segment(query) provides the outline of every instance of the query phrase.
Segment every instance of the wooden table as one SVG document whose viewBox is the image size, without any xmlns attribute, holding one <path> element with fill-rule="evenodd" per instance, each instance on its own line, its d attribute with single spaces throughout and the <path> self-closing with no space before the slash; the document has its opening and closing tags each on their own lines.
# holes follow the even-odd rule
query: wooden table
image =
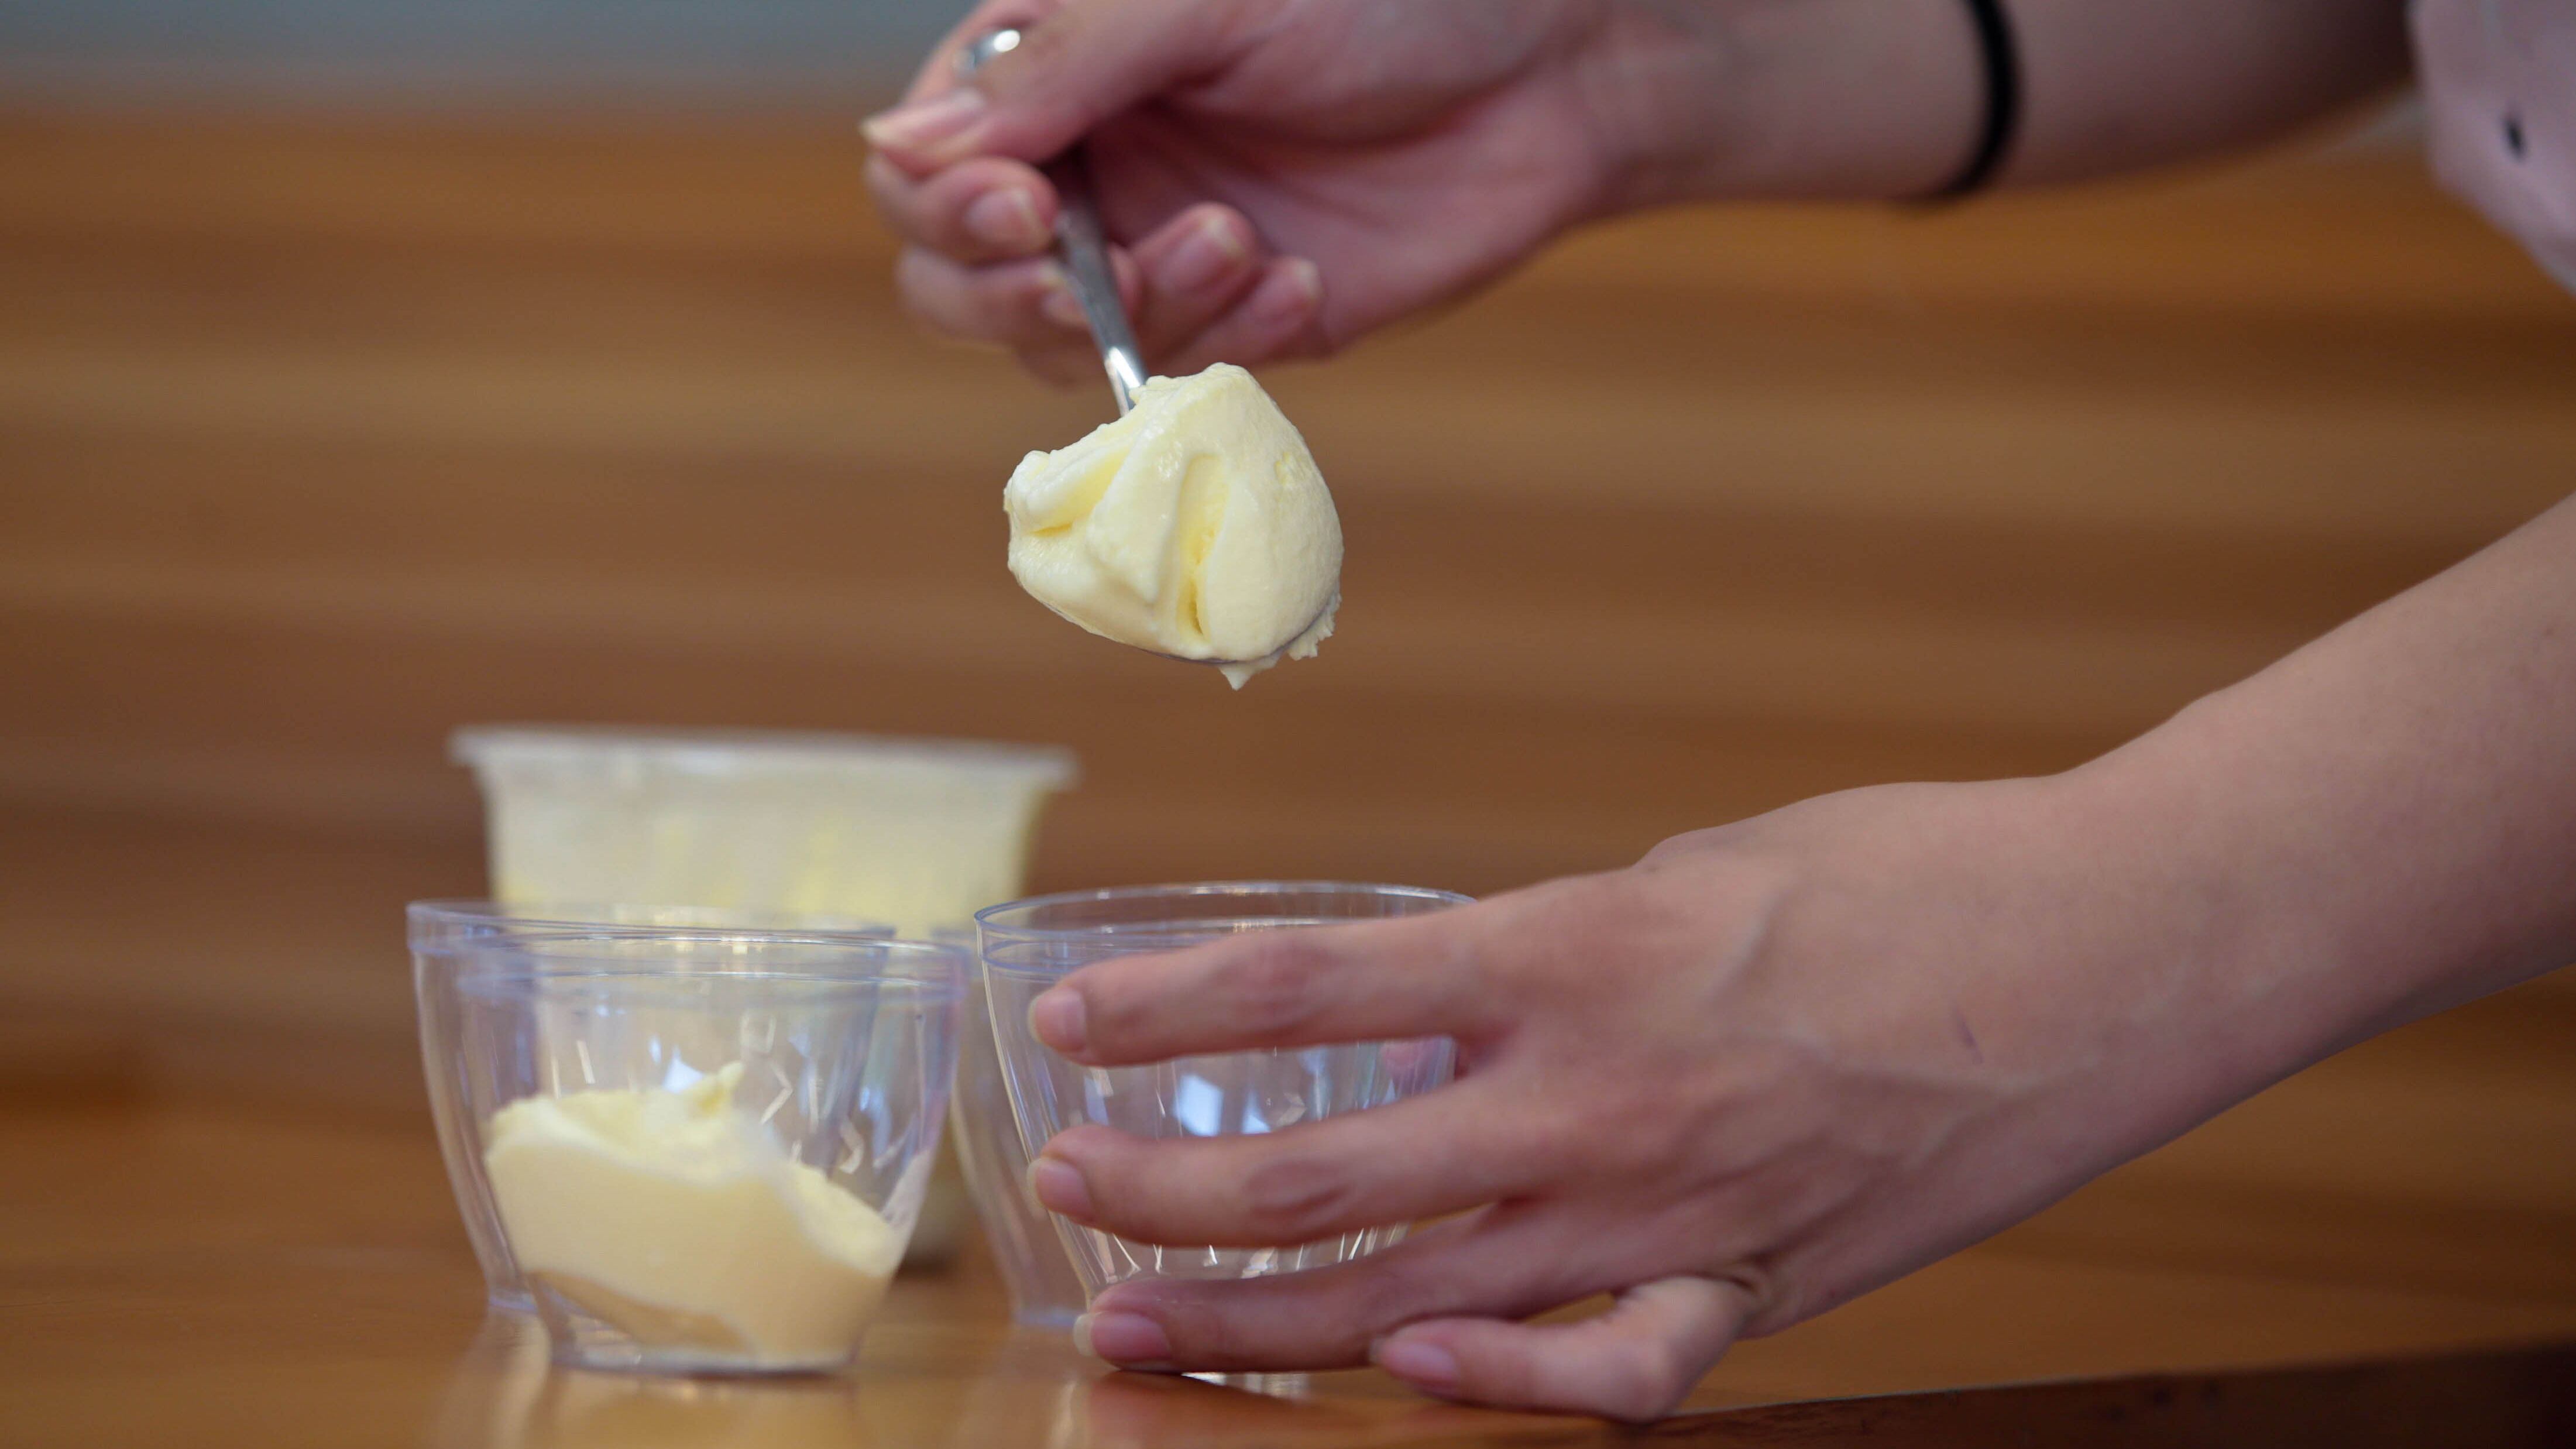
<svg viewBox="0 0 2576 1449">
<path fill-rule="evenodd" d="M 344 1115 L 210 1110 L 152 1102 L 112 1059 L 19 1060 L 0 1123 L 0 1443 L 35 1445 L 489 1445 L 1029 1446 L 1574 1444 L 1617 1440 L 1605 1425 L 1431 1405 L 1372 1372 L 1332 1374 L 1266 1393 L 1101 1371 L 1078 1360 L 1059 1334 L 1009 1328 L 996 1285 L 979 1260 L 901 1281 L 853 1376 L 788 1382 L 673 1381 L 548 1371 L 542 1334 L 519 1321 L 482 1321 L 480 1282 L 452 1214 L 433 1143 L 414 1123 Z M 1973 1251 L 1802 1329 L 1740 1348 L 1693 1402 L 1703 1408 L 2089 1374 L 2439 1353 L 2576 1338 L 2576 1305 L 2035 1259 L 1990 1249 Z M 2536 1424 L 2569 1425 L 2576 1353 L 2563 1349 L 2324 1376 L 2186 1377 L 2026 1395 L 1965 1396 L 1685 1420 L 1662 1431 L 1688 1443 L 1816 1443 L 1869 1432 L 1892 1444 L 1972 1442 L 1999 1426 L 2225 1434 L 2202 1442 L 2262 1442 L 2251 1426 L 2304 1422 L 2373 1443 L 2394 1424 L 2458 1423 L 2470 1442 L 2515 1443 Z"/>
</svg>

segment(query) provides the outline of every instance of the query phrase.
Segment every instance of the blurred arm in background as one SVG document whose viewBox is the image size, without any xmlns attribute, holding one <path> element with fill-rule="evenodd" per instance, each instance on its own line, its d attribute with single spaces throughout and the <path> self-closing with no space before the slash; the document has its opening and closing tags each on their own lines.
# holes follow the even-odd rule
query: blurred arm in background
<svg viewBox="0 0 2576 1449">
<path fill-rule="evenodd" d="M 1641 207 L 1720 198 L 1903 198 L 1934 190 L 1966 160 L 1984 111 L 1984 77 L 1964 0 L 1084 0 L 988 0 L 932 55 L 902 106 L 869 122 L 871 186 L 906 243 L 897 278 L 910 308 L 936 332 L 1009 346 L 1037 373 L 1065 382 L 1098 371 L 1078 311 L 1046 256 L 1056 198 L 1035 163 L 1085 138 L 1148 361 L 1162 373 L 1319 354 L 1492 282 L 1572 226 Z M 2402 0 L 2020 0 L 2010 5 L 2025 77 L 2024 119 L 2000 182 L 2050 182 L 2113 172 L 2246 145 L 2373 93 L 2405 73 Z M 950 67 L 955 45 L 998 24 L 1032 25 L 1029 41 L 963 88 Z"/>
</svg>

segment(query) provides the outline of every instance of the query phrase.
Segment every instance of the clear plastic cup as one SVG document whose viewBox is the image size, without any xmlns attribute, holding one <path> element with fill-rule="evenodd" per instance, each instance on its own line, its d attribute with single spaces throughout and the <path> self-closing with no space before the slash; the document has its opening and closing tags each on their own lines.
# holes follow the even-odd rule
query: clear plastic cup
<svg viewBox="0 0 2576 1449">
<path fill-rule="evenodd" d="M 1021 894 L 1030 838 L 1046 797 L 1074 783 L 1074 758 L 1063 749 L 854 735 L 493 725 L 458 731 L 452 754 L 476 771 L 486 802 L 493 893 L 505 902 L 598 901 L 703 906 L 888 921 L 910 936 L 970 930 L 974 911 Z M 1028 1205 L 1019 1182 L 1026 1163 L 991 1052 L 979 981 L 974 984 L 951 1135 L 966 1187 L 1020 1320 L 1065 1323 L 1082 1308 L 1081 1289 L 1047 1222 Z"/>
<path fill-rule="evenodd" d="M 864 933 L 522 919 L 483 903 L 418 903 L 409 911 L 429 1094 L 453 1185 L 496 1303 L 529 1297 L 559 1359 L 579 1366 L 669 1372 L 829 1371 L 851 1360 L 919 1215 L 953 1076 L 968 957 L 955 946 Z"/>
<path fill-rule="evenodd" d="M 1392 1103 L 1450 1080 L 1455 1046 L 1444 1038 L 1211 1055 L 1137 1067 L 1093 1068 L 1072 1063 L 1039 1043 L 1028 1028 L 1028 1008 L 1035 997 L 1081 966 L 1120 955 L 1171 950 L 1247 931 L 1297 928 L 1424 913 L 1467 903 L 1468 897 L 1429 889 L 1359 884 L 1247 882 L 1127 888 L 1050 896 L 990 908 L 978 915 L 983 975 L 1002 1069 L 1024 1149 L 1032 1154 L 1058 1132 L 1093 1122 L 1149 1139 L 1251 1134 Z M 1253 1249 L 1143 1244 L 1057 1219 L 1056 1226 L 1088 1294 L 1136 1276 L 1234 1279 L 1316 1268 L 1374 1252 L 1400 1239 L 1404 1226 L 1390 1225 L 1303 1245 Z"/>
<path fill-rule="evenodd" d="M 434 1082 L 455 1047 L 438 1006 L 452 998 L 456 973 L 490 963 L 493 955 L 482 947 L 533 937 L 628 932 L 638 928 L 676 928 L 793 934 L 817 932 L 893 938 L 893 929 L 885 924 L 701 907 L 579 906 L 506 907 L 483 901 L 417 902 L 408 913 L 416 996 L 427 1068 Z M 469 1239 L 484 1275 L 491 1305 L 511 1312 L 534 1313 L 534 1302 L 490 1225 L 460 1199 Z M 466 1178 L 462 1122 L 439 1106 L 433 1093 L 434 1118 L 451 1178 L 461 1194 Z M 968 969 L 969 990 L 979 988 L 979 972 Z"/>
</svg>

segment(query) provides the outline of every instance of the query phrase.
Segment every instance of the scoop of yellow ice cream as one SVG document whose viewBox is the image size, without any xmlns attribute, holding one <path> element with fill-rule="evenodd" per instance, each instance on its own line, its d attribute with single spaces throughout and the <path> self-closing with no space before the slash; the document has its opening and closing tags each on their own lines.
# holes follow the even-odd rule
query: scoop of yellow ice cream
<svg viewBox="0 0 2576 1449">
<path fill-rule="evenodd" d="M 1064 449 L 1027 454 L 1007 484 L 1004 501 L 1010 522 L 1009 567 L 1027 591 L 1058 614 L 1102 637 L 1187 660 L 1231 661 L 1225 671 L 1235 686 L 1282 658 L 1308 658 L 1332 629 L 1343 543 L 1333 501 L 1303 439 L 1247 371 L 1221 363 L 1191 377 L 1151 379 L 1136 395 L 1134 410 Z"/>
</svg>

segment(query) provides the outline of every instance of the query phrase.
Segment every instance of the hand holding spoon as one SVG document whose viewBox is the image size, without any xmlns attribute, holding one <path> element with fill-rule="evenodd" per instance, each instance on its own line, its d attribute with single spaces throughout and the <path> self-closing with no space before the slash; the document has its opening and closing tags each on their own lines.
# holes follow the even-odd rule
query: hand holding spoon
<svg viewBox="0 0 2576 1449">
<path fill-rule="evenodd" d="M 1131 412 L 1135 393 L 1145 382 L 1140 351 L 1117 286 L 1090 183 L 1089 170 L 1079 143 L 1042 168 L 1060 198 L 1055 231 L 1069 286 L 1080 305 L 1101 355 L 1119 414 Z M 973 77 L 990 59 L 1018 48 L 1023 33 L 1015 28 L 1001 28 L 981 36 L 958 53 L 956 65 L 961 77 Z"/>
</svg>

